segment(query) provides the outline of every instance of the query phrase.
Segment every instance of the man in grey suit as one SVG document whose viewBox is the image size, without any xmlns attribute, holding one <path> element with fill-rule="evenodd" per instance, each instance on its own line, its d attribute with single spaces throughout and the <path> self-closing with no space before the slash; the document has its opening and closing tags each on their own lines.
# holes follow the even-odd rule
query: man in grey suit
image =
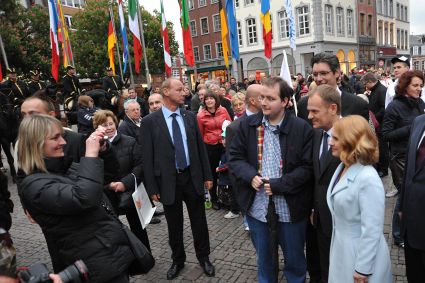
<svg viewBox="0 0 425 283">
<path fill-rule="evenodd" d="M 411 132 L 407 154 L 404 181 L 401 188 L 401 203 L 400 207 L 401 225 L 401 230 L 402 236 L 405 240 L 405 249 L 406 271 L 407 279 L 409 283 L 423 282 L 425 275 L 425 223 L 424 219 L 425 211 L 425 141 L 425 115 L 421 115 L 415 119 L 411 128 Z"/>
<path fill-rule="evenodd" d="M 215 270 L 209 259 L 210 250 L 209 235 L 204 205 L 204 188 L 211 189 L 212 185 L 212 177 L 206 149 L 198 127 L 196 116 L 192 112 L 179 108 L 184 102 L 184 92 L 183 85 L 178 79 L 170 78 L 163 82 L 162 86 L 163 94 L 163 105 L 160 110 L 150 114 L 142 119 L 140 139 L 142 147 L 145 183 L 147 192 L 153 201 L 160 201 L 163 205 L 169 233 L 169 243 L 171 247 L 173 263 L 167 273 L 167 279 L 171 280 L 177 277 L 186 259 L 183 236 L 183 200 L 186 205 L 190 219 L 197 259 L 207 276 L 214 276 Z"/>
<path fill-rule="evenodd" d="M 308 110 L 308 117 L 311 121 L 315 131 L 313 139 L 313 157 L 314 183 L 314 189 L 313 208 L 310 219 L 311 223 L 315 229 L 309 231 L 312 236 L 316 235 L 318 248 L 321 282 L 328 282 L 330 244 L 332 235 L 332 218 L 327 203 L 326 196 L 329 184 L 336 169 L 340 163 L 340 160 L 332 155 L 328 145 L 328 141 L 332 134 L 333 124 L 340 119 L 341 111 L 341 98 L 336 89 L 328 85 L 320 85 L 309 94 L 307 110 Z"/>
</svg>

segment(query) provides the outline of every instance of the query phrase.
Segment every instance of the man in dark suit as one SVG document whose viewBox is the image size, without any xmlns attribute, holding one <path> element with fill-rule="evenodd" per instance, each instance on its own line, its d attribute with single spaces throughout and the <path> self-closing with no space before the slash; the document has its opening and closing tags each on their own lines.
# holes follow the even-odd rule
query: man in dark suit
<svg viewBox="0 0 425 283">
<path fill-rule="evenodd" d="M 408 148 L 405 171 L 405 177 L 401 189 L 401 204 L 400 208 L 401 224 L 401 230 L 405 245 L 406 275 L 409 283 L 423 282 L 425 275 L 425 220 L 424 222 L 425 208 L 424 202 L 425 196 L 425 115 L 421 115 L 415 119 L 411 128 L 411 133 Z"/>
<path fill-rule="evenodd" d="M 118 76 L 114 75 L 113 70 L 111 67 L 106 67 L 106 71 L 107 75 L 106 76 L 102 78 L 102 89 L 111 94 L 114 95 L 118 94 L 118 92 L 122 90 L 123 84 L 123 83 L 120 76 Z"/>
<path fill-rule="evenodd" d="M 145 182 L 147 191 L 153 201 L 162 201 L 168 226 L 169 238 L 169 243 L 171 247 L 173 263 L 167 273 L 167 279 L 174 279 L 183 267 L 186 259 L 183 237 L 183 201 L 185 201 L 191 223 L 197 259 L 207 276 L 214 276 L 215 270 L 209 259 L 210 250 L 209 237 L 204 205 L 204 188 L 211 189 L 212 185 L 212 178 L 206 149 L 197 124 L 197 119 L 193 113 L 179 108 L 184 102 L 184 93 L 183 84 L 177 79 L 171 78 L 164 81 L 162 86 L 163 94 L 163 105 L 161 109 L 142 118 L 140 139 L 142 144 Z"/>
<path fill-rule="evenodd" d="M 329 261 L 330 245 L 332 233 L 332 218 L 327 203 L 326 197 L 329 184 L 334 173 L 337 167 L 340 163 L 340 160 L 332 155 L 328 145 L 328 141 L 332 134 L 333 124 L 340 118 L 341 104 L 341 98 L 337 91 L 332 87 L 328 85 L 320 85 L 309 96 L 307 109 L 309 113 L 308 117 L 311 121 L 315 131 L 313 139 L 313 155 L 314 187 L 313 208 L 309 222 L 315 227 L 307 232 L 311 235 L 316 235 L 319 257 L 320 272 L 321 282 L 328 282 Z M 314 243 L 314 238 L 307 244 Z M 314 278 L 318 283 L 320 278 Z"/>
<path fill-rule="evenodd" d="M 317 86 L 324 84 L 329 85 L 338 91 L 341 96 L 341 116 L 355 115 L 359 115 L 363 117 L 367 120 L 369 120 L 369 111 L 367 102 L 353 94 L 339 89 L 337 83 L 341 75 L 340 65 L 337 57 L 334 55 L 322 52 L 324 53 L 319 53 L 314 56 L 311 61 L 311 66 L 313 70 L 312 75 Z M 298 105 L 298 117 L 308 120 L 308 114 L 307 107 L 308 95 L 299 100 Z"/>
</svg>

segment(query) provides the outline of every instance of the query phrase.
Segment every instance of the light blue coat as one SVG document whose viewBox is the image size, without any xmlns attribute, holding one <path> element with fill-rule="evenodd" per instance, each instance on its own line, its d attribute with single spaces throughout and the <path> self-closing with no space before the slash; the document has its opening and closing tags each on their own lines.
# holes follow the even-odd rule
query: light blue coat
<svg viewBox="0 0 425 283">
<path fill-rule="evenodd" d="M 370 283 L 392 283 L 391 263 L 387 244 L 383 234 L 385 207 L 385 195 L 383 185 L 375 169 L 371 166 L 365 166 L 357 163 L 349 167 L 338 183 L 334 186 L 337 177 L 343 169 L 343 164 L 339 165 L 333 176 L 327 192 L 327 201 L 332 216 L 333 228 L 330 252 L 329 283 L 354 282 L 353 275 L 355 271 L 364 274 L 372 274 L 368 279 Z"/>
</svg>

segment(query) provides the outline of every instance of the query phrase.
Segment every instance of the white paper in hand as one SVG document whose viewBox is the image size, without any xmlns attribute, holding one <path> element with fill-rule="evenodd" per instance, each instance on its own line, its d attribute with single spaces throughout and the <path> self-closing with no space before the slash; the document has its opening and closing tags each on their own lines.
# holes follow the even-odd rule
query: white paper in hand
<svg viewBox="0 0 425 283">
<path fill-rule="evenodd" d="M 137 187 L 136 187 L 135 191 L 132 195 L 138 215 L 143 229 L 145 229 L 150 222 L 153 216 L 156 209 L 156 207 L 152 205 L 143 183 L 139 183 L 141 184 Z"/>
</svg>

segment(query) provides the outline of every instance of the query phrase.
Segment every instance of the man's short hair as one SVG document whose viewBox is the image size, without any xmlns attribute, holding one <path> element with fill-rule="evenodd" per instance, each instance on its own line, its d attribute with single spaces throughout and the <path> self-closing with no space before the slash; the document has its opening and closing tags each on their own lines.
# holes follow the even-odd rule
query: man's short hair
<svg viewBox="0 0 425 283">
<path fill-rule="evenodd" d="M 320 85 L 313 89 L 308 95 L 308 97 L 311 97 L 315 95 L 318 95 L 328 106 L 332 104 L 336 104 L 337 106 L 337 113 L 335 114 L 340 115 L 341 113 L 341 96 L 336 89 L 328 85 L 324 84 L 325 85 Z"/>
<path fill-rule="evenodd" d="M 45 90 L 39 90 L 31 96 L 26 99 L 25 100 L 24 102 L 36 99 L 40 100 L 43 104 L 47 113 L 52 111 L 55 112 L 55 108 L 54 104 L 49 97 L 45 95 Z"/>
<path fill-rule="evenodd" d="M 288 83 L 281 78 L 279 77 L 271 77 L 273 78 L 268 78 L 264 80 L 263 85 L 267 87 L 272 88 L 277 84 L 279 85 L 279 95 L 282 101 L 284 98 L 288 98 L 289 99 L 294 93 L 294 92 L 293 88 L 288 85 Z"/>
<path fill-rule="evenodd" d="M 138 100 L 132 99 L 127 99 L 124 103 L 124 110 L 128 110 L 128 106 L 131 104 L 136 103 L 139 105 L 140 104 L 136 101 Z"/>
<path fill-rule="evenodd" d="M 365 82 L 377 82 L 378 80 L 378 79 L 374 73 L 370 72 L 369 72 L 365 74 L 361 77 L 360 81 L 364 83 Z"/>
<path fill-rule="evenodd" d="M 322 52 L 313 56 L 313 57 L 311 60 L 311 67 L 313 67 L 315 63 L 316 64 L 320 63 L 324 63 L 328 64 L 328 65 L 333 73 L 334 73 L 339 70 L 340 70 L 340 66 L 338 58 L 335 55 L 324 52 Z"/>
</svg>

